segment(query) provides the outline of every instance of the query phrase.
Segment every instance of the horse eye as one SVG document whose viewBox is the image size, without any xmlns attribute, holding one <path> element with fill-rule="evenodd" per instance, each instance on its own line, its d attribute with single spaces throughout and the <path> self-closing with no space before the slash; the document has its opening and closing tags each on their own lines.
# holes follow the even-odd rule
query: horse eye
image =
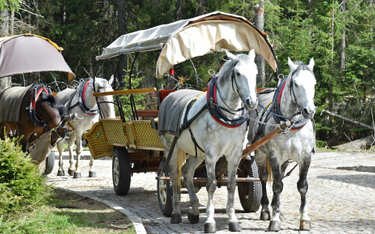
<svg viewBox="0 0 375 234">
<path fill-rule="evenodd" d="M 237 77 L 241 75 L 241 73 L 240 72 L 236 72 L 236 75 Z"/>
</svg>

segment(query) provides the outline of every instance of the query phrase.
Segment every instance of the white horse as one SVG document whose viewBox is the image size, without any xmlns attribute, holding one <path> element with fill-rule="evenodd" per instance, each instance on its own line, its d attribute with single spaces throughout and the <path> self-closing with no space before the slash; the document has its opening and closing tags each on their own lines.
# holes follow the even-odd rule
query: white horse
<svg viewBox="0 0 375 234">
<path fill-rule="evenodd" d="M 314 60 L 312 57 L 308 65 L 298 61 L 294 63 L 288 58 L 288 64 L 290 68 L 290 74 L 281 83 L 276 90 L 270 92 L 264 91 L 258 95 L 259 101 L 259 106 L 268 106 L 267 111 L 263 110 L 258 107 L 259 112 L 256 123 L 250 123 L 249 136 L 249 141 L 254 142 L 274 129 L 276 124 L 282 121 L 289 120 L 292 124 L 291 129 L 276 136 L 263 146 L 255 151 L 255 158 L 258 168 L 260 178 L 262 185 L 261 213 L 260 220 L 271 220 L 269 226 L 269 231 L 279 231 L 281 227 L 280 214 L 280 196 L 283 189 L 283 184 L 282 180 L 285 175 L 285 171 L 291 159 L 299 165 L 299 179 L 297 186 L 301 199 L 300 214 L 301 212 L 300 225 L 300 230 L 310 230 L 311 224 L 306 203 L 306 194 L 308 189 L 307 176 L 308 171 L 311 161 L 311 157 L 315 150 L 315 129 L 313 119 L 316 108 L 314 104 L 314 100 L 316 80 L 313 72 Z M 273 178 L 272 220 L 268 206 L 269 202 L 267 195 L 266 185 L 268 174 L 272 172 Z"/>
<path fill-rule="evenodd" d="M 69 116 L 74 115 L 75 117 L 70 124 L 74 125 L 74 129 L 71 133 L 70 137 L 68 141 L 68 146 L 70 158 L 70 165 L 68 171 L 69 175 L 74 176 L 74 178 L 81 178 L 80 165 L 80 158 L 82 151 L 82 134 L 93 126 L 93 124 L 99 121 L 100 114 L 99 113 L 101 108 L 106 118 L 115 118 L 115 113 L 113 101 L 113 96 L 102 96 L 97 98 L 100 104 L 100 109 L 97 105 L 96 99 L 93 95 L 94 91 L 93 79 L 90 78 L 80 83 L 77 89 L 70 89 L 68 88 L 60 92 L 55 96 L 56 102 L 67 106 Z M 111 85 L 113 81 L 113 77 L 108 81 L 102 78 L 95 78 L 95 90 L 100 92 L 113 91 Z M 64 141 L 58 141 L 57 146 L 59 153 L 59 163 L 58 176 L 66 175 L 63 168 L 62 154 Z M 89 173 L 89 177 L 95 177 L 96 173 L 93 169 L 93 158 L 91 155 L 89 166 L 90 166 Z M 74 167 L 73 148 L 74 142 L 76 145 L 76 150 L 77 160 Z"/>
<path fill-rule="evenodd" d="M 206 211 L 207 217 L 204 228 L 204 232 L 216 232 L 216 224 L 214 218 L 214 210 L 213 197 L 217 183 L 215 173 L 215 164 L 223 154 L 228 162 L 228 181 L 227 213 L 229 217 L 228 223 L 230 231 L 240 231 L 241 228 L 235 214 L 234 203 L 235 182 L 237 169 L 241 159 L 243 142 L 246 136 L 247 125 L 245 117 L 236 115 L 241 111 L 241 107 L 245 107 L 244 113 L 257 107 L 256 82 L 257 69 L 254 61 L 255 53 L 253 49 L 248 55 L 244 54 L 236 55 L 226 52 L 229 59 L 220 70 L 218 76 L 214 78 L 207 93 L 203 93 L 192 103 L 181 106 L 181 117 L 176 121 L 182 130 L 189 129 L 189 131 L 182 131 L 177 140 L 170 160 L 170 174 L 173 190 L 172 204 L 173 208 L 171 223 L 182 223 L 180 208 L 180 181 L 182 172 L 189 194 L 191 206 L 188 216 L 190 223 L 197 223 L 199 219 L 198 198 L 195 192 L 193 181 L 193 176 L 196 168 L 205 160 L 207 175 L 207 183 L 208 201 Z M 174 140 L 174 136 L 168 132 L 162 132 L 160 128 L 163 121 L 172 121 L 165 114 L 171 112 L 173 107 L 168 104 L 171 99 L 176 98 L 176 103 L 181 103 L 181 99 L 195 90 L 180 90 L 171 94 L 164 99 L 159 110 L 159 133 L 165 148 L 165 154 L 168 155 Z M 185 161 L 187 153 L 191 159 Z"/>
</svg>

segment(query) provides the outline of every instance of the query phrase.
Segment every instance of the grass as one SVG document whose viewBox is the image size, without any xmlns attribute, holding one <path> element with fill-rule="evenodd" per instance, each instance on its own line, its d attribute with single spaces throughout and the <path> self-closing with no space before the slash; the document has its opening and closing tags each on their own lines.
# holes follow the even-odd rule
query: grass
<svg viewBox="0 0 375 234">
<path fill-rule="evenodd" d="M 55 190 L 54 194 L 46 205 L 35 211 L 25 214 L 20 215 L 4 222 L 0 217 L 0 233 L 10 233 L 14 234 L 23 233 L 60 233 L 65 234 L 86 233 L 84 234 L 93 233 L 101 234 L 104 233 L 114 233 L 135 234 L 136 232 L 134 227 L 127 216 L 99 202 L 75 194 L 60 190 Z"/>
</svg>

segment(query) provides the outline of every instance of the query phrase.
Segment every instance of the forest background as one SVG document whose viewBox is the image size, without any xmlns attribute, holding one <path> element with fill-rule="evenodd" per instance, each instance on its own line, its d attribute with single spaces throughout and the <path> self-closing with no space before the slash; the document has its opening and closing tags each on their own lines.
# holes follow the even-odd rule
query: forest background
<svg viewBox="0 0 375 234">
<path fill-rule="evenodd" d="M 287 63 L 288 56 L 294 61 L 298 60 L 308 63 L 312 56 L 315 60 L 314 72 L 317 80 L 315 100 L 317 108 L 315 119 L 318 143 L 319 147 L 329 147 L 374 134 L 373 130 L 359 126 L 329 115 L 324 111 L 329 111 L 370 126 L 374 126 L 374 112 L 375 90 L 374 86 L 375 60 L 374 30 L 375 26 L 375 0 L 333 0 L 329 1 L 301 0 L 141 0 L 0 0 L 0 36 L 28 33 L 34 33 L 48 38 L 64 48 L 63 56 L 77 77 L 70 85 L 74 87 L 80 79 L 93 75 L 96 63 L 95 56 L 100 55 L 103 49 L 120 35 L 215 11 L 222 11 L 243 16 L 267 33 L 277 55 L 282 73 L 286 75 L 290 72 Z M 133 88 L 150 87 L 155 85 L 155 63 L 159 53 L 141 53 L 135 64 Z M 168 88 L 196 86 L 194 72 L 191 66 L 184 63 L 174 68 L 179 79 L 172 79 L 168 74 L 158 85 Z M 194 61 L 200 79 L 199 88 L 203 88 L 210 77 L 207 72 L 210 69 L 219 70 L 219 64 L 213 55 L 207 55 Z M 55 92 L 67 87 L 62 74 L 30 74 L 27 82 L 38 82 L 50 85 Z M 278 79 L 277 75 L 266 63 L 264 71 L 258 79 L 258 87 L 275 87 Z M 99 69 L 97 76 L 109 79 L 115 68 L 117 61 L 113 59 L 104 63 Z M 134 58 L 134 54 L 130 54 L 122 62 L 119 77 L 128 78 L 127 72 Z M 156 108 L 150 97 L 137 97 L 137 106 L 141 109 Z M 116 89 L 127 89 L 125 79 L 122 79 Z M 17 77 L 12 77 L 12 83 L 20 82 Z M 257 63 L 262 64 L 261 58 Z"/>
</svg>

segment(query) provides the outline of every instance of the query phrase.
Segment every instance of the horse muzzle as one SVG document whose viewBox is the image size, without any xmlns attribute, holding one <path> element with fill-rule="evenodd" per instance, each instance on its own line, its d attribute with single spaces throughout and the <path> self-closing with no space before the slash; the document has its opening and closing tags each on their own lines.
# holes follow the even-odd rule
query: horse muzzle
<svg viewBox="0 0 375 234">
<path fill-rule="evenodd" d="M 316 107 L 314 105 L 314 108 L 308 108 L 306 107 L 302 109 L 302 114 L 304 118 L 309 119 L 313 119 L 314 116 L 316 111 Z"/>
<path fill-rule="evenodd" d="M 244 107 L 248 110 L 250 111 L 256 109 L 256 108 L 258 104 L 258 100 L 257 98 L 251 99 L 253 98 L 247 98 L 244 102 Z"/>
</svg>

